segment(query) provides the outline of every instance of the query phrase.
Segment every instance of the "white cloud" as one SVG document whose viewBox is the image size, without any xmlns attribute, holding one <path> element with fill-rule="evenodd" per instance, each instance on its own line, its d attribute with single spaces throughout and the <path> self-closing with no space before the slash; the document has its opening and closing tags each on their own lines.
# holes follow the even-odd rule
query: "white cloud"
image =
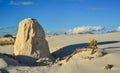
<svg viewBox="0 0 120 73">
<path fill-rule="evenodd" d="M 19 2 L 15 1 L 17 2 L 14 1 L 10 1 L 10 5 L 33 5 L 33 2 L 28 1 L 24 2 L 26 1 Z"/>
<path fill-rule="evenodd" d="M 99 26 L 83 26 L 79 27 L 76 27 L 67 31 L 69 33 L 83 33 L 87 32 L 98 31 L 103 29 L 103 27 Z"/>
<path fill-rule="evenodd" d="M 22 2 L 23 5 L 32 5 L 34 3 L 30 2 Z"/>
<path fill-rule="evenodd" d="M 118 26 L 117 31 L 120 31 L 120 26 Z"/>
</svg>

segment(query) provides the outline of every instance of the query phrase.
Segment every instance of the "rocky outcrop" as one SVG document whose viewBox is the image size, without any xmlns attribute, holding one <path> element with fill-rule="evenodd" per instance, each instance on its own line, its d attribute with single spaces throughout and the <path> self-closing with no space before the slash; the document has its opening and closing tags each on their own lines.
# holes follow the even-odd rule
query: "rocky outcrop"
<svg viewBox="0 0 120 73">
<path fill-rule="evenodd" d="M 17 55 L 17 59 L 18 58 L 20 62 L 29 64 L 30 62 L 30 64 L 35 63 L 36 60 L 46 58 L 50 58 L 52 57 L 49 50 L 48 44 L 45 38 L 45 33 L 43 29 L 39 23 L 38 24 L 37 20 L 31 18 L 27 18 L 20 22 L 17 35 L 16 38 L 16 40 L 14 46 L 14 53 L 16 57 Z"/>
</svg>

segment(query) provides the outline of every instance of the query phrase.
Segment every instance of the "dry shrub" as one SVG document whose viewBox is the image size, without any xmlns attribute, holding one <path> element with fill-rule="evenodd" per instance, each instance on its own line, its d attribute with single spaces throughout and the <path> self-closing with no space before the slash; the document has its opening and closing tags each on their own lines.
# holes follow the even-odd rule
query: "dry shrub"
<svg viewBox="0 0 120 73">
<path fill-rule="evenodd" d="M 95 34 L 92 32 L 87 32 L 87 34 Z"/>
<path fill-rule="evenodd" d="M 77 34 L 84 34 L 82 32 L 78 32 Z"/>
<path fill-rule="evenodd" d="M 10 41 L 4 40 L 6 41 L 0 41 L 0 45 L 2 46 L 7 45 L 14 45 L 14 41 Z"/>
<path fill-rule="evenodd" d="M 14 37 L 10 34 L 7 34 L 2 37 L 4 38 L 10 38 L 10 40 L 0 40 L 0 44 L 1 46 L 8 45 L 14 45 L 14 44 L 16 37 Z"/>
<path fill-rule="evenodd" d="M 92 49 L 91 54 L 94 54 L 96 52 L 93 50 L 97 49 L 97 40 L 93 39 L 92 39 L 89 44 L 89 48 Z"/>
<path fill-rule="evenodd" d="M 53 37 L 50 35 L 48 35 L 48 37 Z"/>
<path fill-rule="evenodd" d="M 55 36 L 56 36 L 60 35 L 57 33 L 52 34 Z"/>
<path fill-rule="evenodd" d="M 89 44 L 89 46 L 91 49 L 96 48 L 97 48 L 97 40 L 93 39 L 92 39 Z"/>
<path fill-rule="evenodd" d="M 13 38 L 13 36 L 11 34 L 7 34 L 2 37 L 6 38 L 10 38 L 9 37 Z"/>
<path fill-rule="evenodd" d="M 113 65 L 108 64 L 106 65 L 105 65 L 104 69 L 107 70 L 111 69 L 113 66 Z"/>
</svg>

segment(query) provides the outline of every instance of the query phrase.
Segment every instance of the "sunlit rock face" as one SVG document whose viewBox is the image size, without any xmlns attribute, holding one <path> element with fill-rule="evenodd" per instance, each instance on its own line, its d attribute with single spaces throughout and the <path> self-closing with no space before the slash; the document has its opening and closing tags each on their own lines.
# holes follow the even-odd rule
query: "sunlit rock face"
<svg viewBox="0 0 120 73">
<path fill-rule="evenodd" d="M 48 44 L 45 38 L 45 33 L 43 29 L 39 23 L 38 24 L 37 20 L 31 18 L 27 18 L 27 19 L 22 20 L 19 24 L 18 32 L 16 38 L 16 40 L 14 46 L 14 52 L 15 56 L 18 56 L 17 59 L 18 57 L 18 60 L 22 61 L 20 62 L 28 63 L 32 64 L 33 63 L 37 60 L 41 58 L 51 58 L 51 55 L 49 49 Z"/>
</svg>

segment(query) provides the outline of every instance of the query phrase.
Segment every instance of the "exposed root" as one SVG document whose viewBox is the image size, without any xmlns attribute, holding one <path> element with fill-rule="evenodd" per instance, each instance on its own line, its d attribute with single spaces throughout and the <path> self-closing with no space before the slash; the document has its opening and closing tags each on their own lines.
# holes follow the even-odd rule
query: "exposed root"
<svg viewBox="0 0 120 73">
<path fill-rule="evenodd" d="M 87 50 L 86 48 L 79 48 L 75 50 L 71 55 L 63 57 L 64 58 L 57 58 L 55 62 L 56 63 L 60 61 L 65 60 L 67 63 L 75 54 L 80 53 L 84 51 L 88 51 Z"/>
</svg>

